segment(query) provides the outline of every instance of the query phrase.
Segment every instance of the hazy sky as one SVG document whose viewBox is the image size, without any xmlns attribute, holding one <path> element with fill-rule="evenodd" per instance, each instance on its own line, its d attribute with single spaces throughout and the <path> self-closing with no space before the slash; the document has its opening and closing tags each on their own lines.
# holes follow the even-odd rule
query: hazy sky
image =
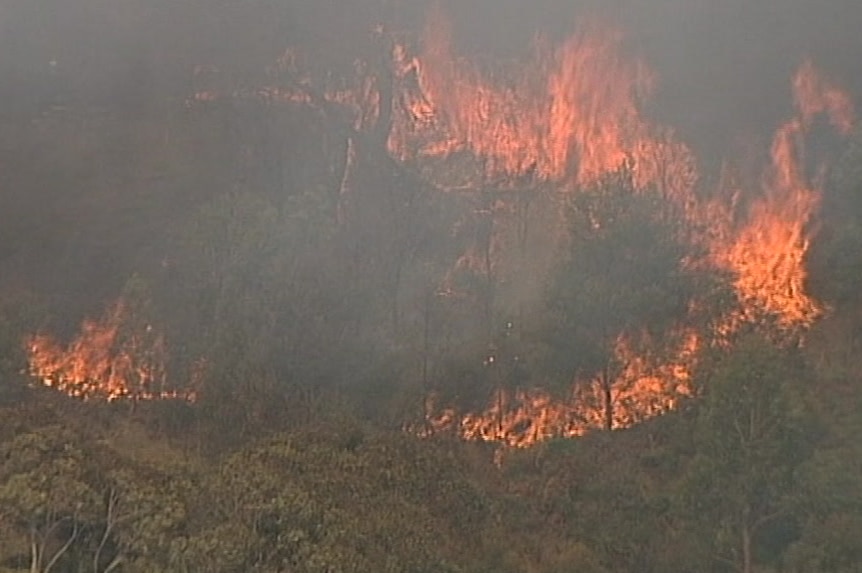
<svg viewBox="0 0 862 573">
<path fill-rule="evenodd" d="M 453 21 L 456 45 L 463 52 L 509 56 L 525 53 L 537 32 L 556 39 L 567 35 L 581 19 L 597 15 L 623 29 L 630 47 L 642 54 L 658 77 L 658 91 L 651 110 L 661 121 L 678 127 L 685 137 L 716 151 L 746 132 L 767 133 L 791 111 L 790 78 L 804 57 L 811 57 L 819 69 L 853 93 L 857 102 L 862 99 L 862 3 L 858 0 L 783 0 L 771 2 L 759 0 L 487 0 L 439 0 Z M 359 0 L 351 3 L 352 9 L 345 11 L 345 0 L 295 1 L 299 34 L 319 40 L 349 37 L 345 32 L 374 18 L 371 13 L 398 14 L 393 19 L 397 27 L 420 27 L 423 15 L 432 0 Z"/>
<path fill-rule="evenodd" d="M 580 20 L 597 13 L 622 28 L 631 47 L 642 54 L 658 77 L 658 91 L 650 111 L 662 121 L 678 127 L 686 138 L 721 146 L 743 130 L 768 131 L 789 113 L 790 75 L 803 58 L 810 55 L 817 66 L 862 101 L 862 1 L 852 0 L 439 0 L 453 21 L 457 46 L 461 51 L 503 56 L 525 53 L 537 32 L 556 39 L 570 32 Z M 418 31 L 431 0 L 117 0 L 0 0 L 0 91 L 27 94 L 27 72 L 43 73 L 52 59 L 59 60 L 61 73 L 80 90 L 109 97 L 112 90 L 133 91 L 138 80 L 180 85 L 194 64 L 217 64 L 243 76 L 245 69 L 254 74 L 278 57 L 284 47 L 297 43 L 316 47 L 322 61 L 351 60 L 375 23 L 385 19 L 395 29 Z"/>
<path fill-rule="evenodd" d="M 659 78 L 654 110 L 661 120 L 679 126 L 683 133 L 702 142 L 709 140 L 722 145 L 750 127 L 758 131 L 768 130 L 788 114 L 790 103 L 790 77 L 804 57 L 811 57 L 817 67 L 853 93 L 858 102 L 862 96 L 862 5 L 858 0 L 783 0 L 775 2 L 736 0 L 543 0 L 528 3 L 521 0 L 471 0 L 444 2 L 454 19 L 458 41 L 464 49 L 502 52 L 522 48 L 538 30 L 556 37 L 568 33 L 578 20 L 595 13 L 620 26 L 631 46 L 643 55 Z"/>
</svg>

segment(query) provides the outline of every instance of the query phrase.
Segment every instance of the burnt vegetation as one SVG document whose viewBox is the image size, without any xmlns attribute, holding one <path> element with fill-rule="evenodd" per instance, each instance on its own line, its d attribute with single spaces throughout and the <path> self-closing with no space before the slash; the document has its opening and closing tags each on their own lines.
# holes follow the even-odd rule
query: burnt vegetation
<svg viewBox="0 0 862 573">
<path fill-rule="evenodd" d="M 862 360 L 862 142 L 852 108 L 853 85 L 840 85 L 848 54 L 857 59 L 862 47 L 843 39 L 860 10 L 849 5 L 841 24 L 803 5 L 798 20 L 731 1 L 724 10 L 691 7 L 690 27 L 673 35 L 703 65 L 691 71 L 659 37 L 681 14 L 650 14 L 625 2 L 584 2 L 575 10 L 547 0 L 532 13 L 507 0 L 475 14 L 459 3 L 361 1 L 355 11 L 331 3 L 134 0 L 6 0 L 0 14 L 0 573 L 160 572 L 651 573 L 848 573 L 862 571 Z M 739 57 L 740 45 L 780 16 L 787 31 Z M 710 81 L 723 86 L 730 105 L 703 91 Z M 769 71 L 751 90 L 744 80 L 767 63 Z M 814 31 L 829 28 L 837 51 Z"/>
</svg>

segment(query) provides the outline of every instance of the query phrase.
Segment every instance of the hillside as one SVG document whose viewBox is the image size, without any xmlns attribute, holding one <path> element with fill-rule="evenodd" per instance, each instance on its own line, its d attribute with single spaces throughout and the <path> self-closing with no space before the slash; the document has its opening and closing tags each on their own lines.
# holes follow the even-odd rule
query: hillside
<svg viewBox="0 0 862 573">
<path fill-rule="evenodd" d="M 862 14 L 849 3 L 838 19 L 800 1 L 798 16 L 729 2 L 720 7 L 580 2 L 568 8 L 547 0 L 517 19 L 515 4 L 396 3 L 362 0 L 354 14 L 329 4 L 75 0 L 64 4 L 11 0 L 0 12 L 0 571 L 62 572 L 433 571 L 469 572 L 852 572 L 862 565 L 860 334 L 862 322 L 862 143 L 854 103 L 862 98 L 851 56 L 862 52 L 852 25 Z"/>
</svg>

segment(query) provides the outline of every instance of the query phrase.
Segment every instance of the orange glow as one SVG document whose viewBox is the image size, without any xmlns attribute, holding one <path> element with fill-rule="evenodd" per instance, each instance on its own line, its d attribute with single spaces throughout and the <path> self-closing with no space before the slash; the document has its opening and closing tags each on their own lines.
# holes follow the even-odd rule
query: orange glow
<svg viewBox="0 0 862 573">
<path fill-rule="evenodd" d="M 651 93 L 655 78 L 641 61 L 624 58 L 621 33 L 586 25 L 556 49 L 540 44 L 529 61 L 511 63 L 505 68 L 483 73 L 479 66 L 452 53 L 450 28 L 446 19 L 435 11 L 426 25 L 421 53 L 401 68 L 415 71 L 418 81 L 414 84 L 402 83 L 409 96 L 401 99 L 407 103 L 390 139 L 390 150 L 399 158 L 443 157 L 465 150 L 480 160 L 490 180 L 513 179 L 528 173 L 566 188 L 587 184 L 632 160 L 638 187 L 654 184 L 666 194 L 686 203 L 697 179 L 695 161 L 687 147 L 675 139 L 671 130 L 652 126 L 642 119 L 637 104 Z"/>
<path fill-rule="evenodd" d="M 460 414 L 453 408 L 438 409 L 433 397 L 426 402 L 426 423 L 418 435 L 429 436 L 437 433 L 454 432 L 466 440 L 497 442 L 513 447 L 529 447 L 545 439 L 579 437 L 590 431 L 604 428 L 606 410 L 604 386 L 599 379 L 576 382 L 567 400 L 559 400 L 540 388 L 495 391 L 489 406 L 483 411 Z M 681 399 L 692 395 L 691 375 L 700 341 L 695 333 L 686 333 L 672 359 L 665 362 L 657 361 L 635 354 L 626 338 L 619 336 L 615 351 L 617 359 L 623 370 L 611 384 L 611 408 L 614 428 L 624 428 L 669 411 L 677 407 Z"/>
<path fill-rule="evenodd" d="M 125 303 L 121 300 L 110 307 L 100 321 L 86 320 L 82 323 L 80 334 L 65 348 L 48 336 L 40 334 L 30 337 L 26 342 L 29 361 L 29 373 L 43 384 L 71 396 L 84 399 L 102 399 L 110 401 L 121 399 L 146 400 L 168 398 L 177 398 L 194 401 L 194 394 L 183 394 L 166 390 L 166 377 L 165 370 L 166 352 L 163 338 L 149 324 L 137 330 L 130 328 L 130 318 Z"/>
<path fill-rule="evenodd" d="M 824 310 L 804 292 L 806 273 L 804 261 L 812 235 L 811 227 L 820 203 L 820 192 L 815 183 L 807 179 L 802 166 L 804 155 L 804 137 L 815 116 L 824 112 L 841 133 L 849 133 L 854 122 L 852 106 L 848 97 L 822 80 L 810 62 L 806 61 L 800 68 L 793 81 L 795 101 L 799 114 L 779 128 L 773 139 L 770 156 L 771 162 L 763 175 L 762 194 L 751 204 L 746 221 L 726 239 L 714 244 L 715 263 L 735 272 L 737 290 L 745 315 L 751 320 L 758 320 L 758 314 L 765 312 L 775 315 L 784 327 L 809 326 Z"/>
<path fill-rule="evenodd" d="M 815 117 L 820 114 L 826 114 L 832 126 L 842 134 L 847 135 L 853 130 L 856 120 L 854 108 L 851 98 L 839 88 L 826 81 L 817 71 L 811 60 L 806 59 L 800 67 L 793 80 L 794 96 L 794 102 L 799 112 L 802 125 L 807 128 Z"/>
</svg>

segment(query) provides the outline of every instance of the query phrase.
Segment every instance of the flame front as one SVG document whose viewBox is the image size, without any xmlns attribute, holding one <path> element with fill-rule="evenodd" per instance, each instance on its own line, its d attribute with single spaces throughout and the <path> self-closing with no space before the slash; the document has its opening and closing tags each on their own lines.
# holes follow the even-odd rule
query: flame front
<svg viewBox="0 0 862 573">
<path fill-rule="evenodd" d="M 124 398 L 142 400 L 165 398 L 178 398 L 193 400 L 194 396 L 166 390 L 166 350 L 163 336 L 155 332 L 151 325 L 146 325 L 137 330 L 129 328 L 130 321 L 127 307 L 121 299 L 111 307 L 99 321 L 84 320 L 80 334 L 65 348 L 49 337 L 41 334 L 30 337 L 26 342 L 29 353 L 29 373 L 43 384 L 56 389 L 70 396 L 86 399 L 103 399 L 112 401 Z"/>
<path fill-rule="evenodd" d="M 692 395 L 691 376 L 700 342 L 697 333 L 687 332 L 682 339 L 671 360 L 659 362 L 637 354 L 626 337 L 619 336 L 615 348 L 616 360 L 623 368 L 618 377 L 610 383 L 609 392 L 605 392 L 605 384 L 600 379 L 584 380 L 574 383 L 568 397 L 562 401 L 541 388 L 508 390 L 501 388 L 496 390 L 487 409 L 461 415 L 453 408 L 438 409 L 433 396 L 426 402 L 426 426 L 417 433 L 426 435 L 455 430 L 463 439 L 496 442 L 513 447 L 528 447 L 545 439 L 579 437 L 590 431 L 606 427 L 606 415 L 610 411 L 612 428 L 625 428 L 676 408 L 681 400 Z"/>
</svg>

